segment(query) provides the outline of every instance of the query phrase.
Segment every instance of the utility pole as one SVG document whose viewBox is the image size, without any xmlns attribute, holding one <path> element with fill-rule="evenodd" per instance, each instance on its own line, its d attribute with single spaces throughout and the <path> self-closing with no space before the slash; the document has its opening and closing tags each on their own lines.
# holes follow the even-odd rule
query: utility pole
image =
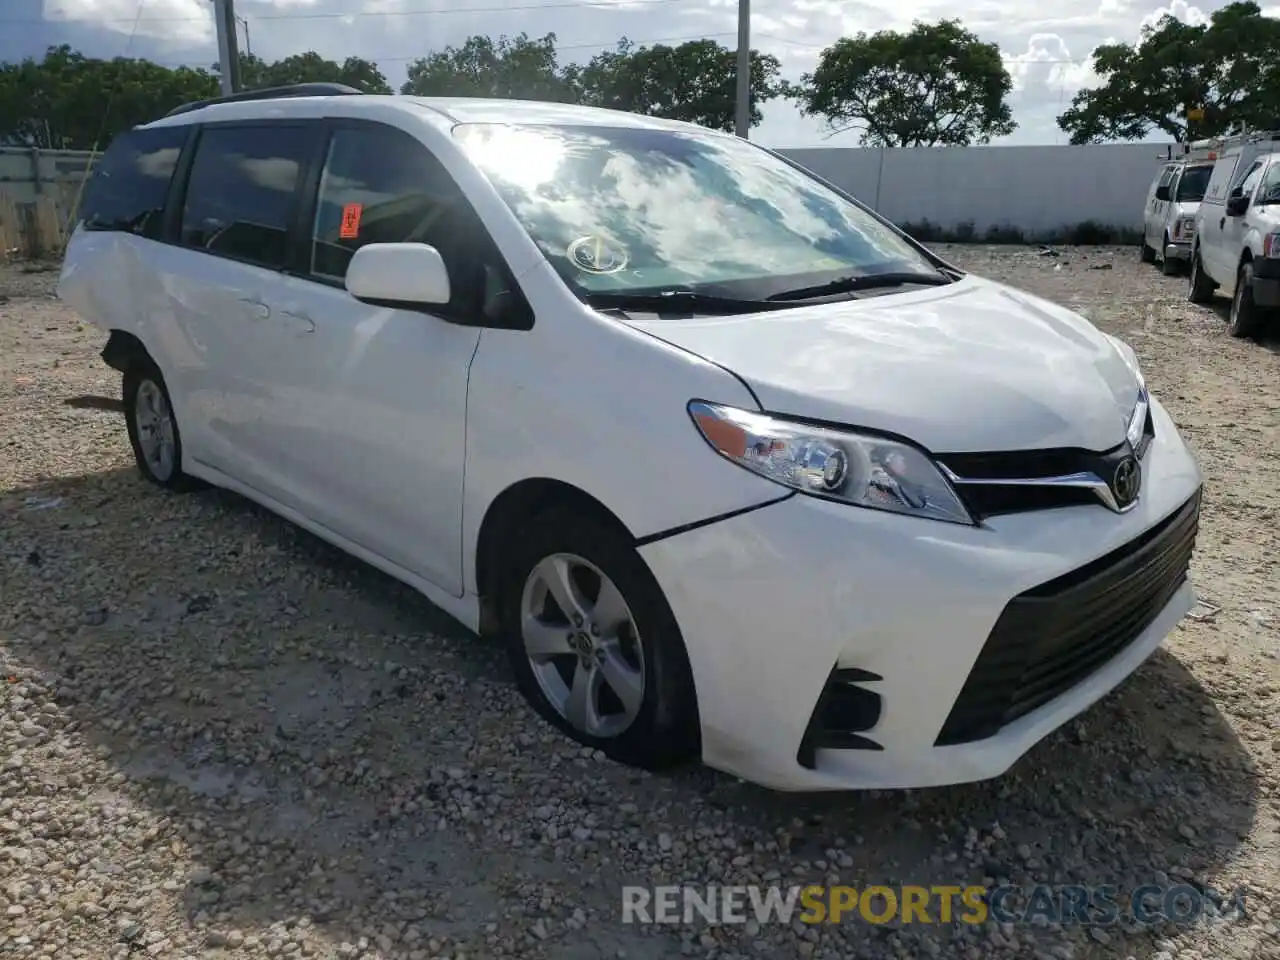
<svg viewBox="0 0 1280 960">
<path fill-rule="evenodd" d="M 738 0 L 738 38 L 736 80 L 736 103 L 735 134 L 742 139 L 749 139 L 750 119 L 750 0 Z"/>
<path fill-rule="evenodd" d="M 236 17 L 234 10 L 234 0 L 214 0 L 215 16 L 215 26 L 217 33 L 219 53 L 221 91 L 224 96 L 234 94 L 241 89 Z"/>
<path fill-rule="evenodd" d="M 245 51 L 246 55 L 252 58 L 250 31 L 249 25 L 247 19 L 237 16 L 236 19 L 243 28 L 245 33 Z"/>
</svg>

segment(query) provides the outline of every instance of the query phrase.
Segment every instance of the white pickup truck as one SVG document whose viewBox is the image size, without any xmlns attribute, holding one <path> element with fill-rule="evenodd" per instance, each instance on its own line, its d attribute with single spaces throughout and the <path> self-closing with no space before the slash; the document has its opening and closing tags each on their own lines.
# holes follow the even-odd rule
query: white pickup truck
<svg viewBox="0 0 1280 960">
<path fill-rule="evenodd" d="M 1280 133 L 1244 134 L 1224 141 L 1197 213 L 1189 273 L 1188 298 L 1193 303 L 1209 303 L 1216 290 L 1232 297 L 1228 326 L 1229 335 L 1242 338 L 1256 335 L 1272 324 L 1280 306 Z"/>
</svg>

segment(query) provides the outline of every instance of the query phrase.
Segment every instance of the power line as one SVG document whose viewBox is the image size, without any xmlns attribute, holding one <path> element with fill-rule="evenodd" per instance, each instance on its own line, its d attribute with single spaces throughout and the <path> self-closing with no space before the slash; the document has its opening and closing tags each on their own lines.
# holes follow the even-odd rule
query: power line
<svg viewBox="0 0 1280 960">
<path fill-rule="evenodd" d="M 396 11 L 369 11 L 310 13 L 293 13 L 246 15 L 247 19 L 258 21 L 339 20 L 374 17 L 450 15 L 474 13 L 504 13 L 514 11 L 529 11 L 584 8 L 593 9 L 611 9 L 623 12 L 633 6 L 651 6 L 687 2 L 689 0 L 573 0 L 573 2 L 558 2 L 481 7 L 461 7 Z M 105 23 L 132 22 L 134 18 L 0 18 L 0 23 L 23 24 Z M 210 18 L 194 16 L 142 18 L 141 23 L 205 22 Z"/>
<path fill-rule="evenodd" d="M 632 41 L 638 46 L 644 45 L 682 43 L 699 40 L 735 36 L 736 32 L 723 32 L 696 36 L 691 36 L 645 39 Z M 597 49 L 604 47 L 613 48 L 619 41 L 615 39 L 569 44 L 556 44 L 556 50 Z M 377 65 L 384 63 L 409 62 L 429 57 L 432 52 L 422 54 L 383 57 L 371 56 L 363 58 Z M 173 68 L 192 65 L 190 59 L 181 61 L 148 60 L 156 65 Z"/>
</svg>

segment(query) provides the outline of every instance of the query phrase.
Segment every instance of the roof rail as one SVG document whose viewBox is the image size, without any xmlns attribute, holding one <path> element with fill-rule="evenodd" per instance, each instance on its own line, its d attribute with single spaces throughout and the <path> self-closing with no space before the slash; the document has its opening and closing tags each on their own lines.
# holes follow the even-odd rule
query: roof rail
<svg viewBox="0 0 1280 960">
<path fill-rule="evenodd" d="M 189 102 L 174 108 L 164 115 L 168 117 L 186 113 L 214 104 L 276 99 L 307 97 L 362 95 L 362 91 L 350 86 L 338 83 L 312 82 L 249 90 L 225 96 Z"/>
</svg>

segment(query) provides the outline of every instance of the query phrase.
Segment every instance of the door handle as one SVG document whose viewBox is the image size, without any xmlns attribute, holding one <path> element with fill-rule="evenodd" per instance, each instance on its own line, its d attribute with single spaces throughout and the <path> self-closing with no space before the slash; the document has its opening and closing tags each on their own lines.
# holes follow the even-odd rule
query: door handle
<svg viewBox="0 0 1280 960">
<path fill-rule="evenodd" d="M 255 314 L 251 319 L 258 320 L 263 320 L 269 317 L 271 313 L 269 306 L 263 301 L 255 297 L 243 297 L 238 300 L 244 304 L 256 308 Z"/>
<path fill-rule="evenodd" d="M 292 311 L 284 310 L 282 314 L 288 327 L 294 332 L 300 334 L 306 334 L 314 332 L 316 328 L 314 320 L 307 314 L 301 311 Z"/>
</svg>

